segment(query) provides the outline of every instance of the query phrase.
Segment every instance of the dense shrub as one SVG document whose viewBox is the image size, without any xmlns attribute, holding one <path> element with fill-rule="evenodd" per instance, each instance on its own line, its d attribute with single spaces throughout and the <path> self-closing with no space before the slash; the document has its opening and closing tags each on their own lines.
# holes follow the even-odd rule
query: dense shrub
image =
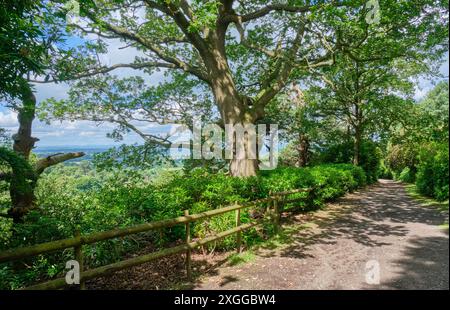
<svg viewBox="0 0 450 310">
<path fill-rule="evenodd" d="M 418 172 L 416 178 L 416 185 L 419 191 L 423 194 L 441 200 L 445 200 L 449 198 L 449 149 L 447 144 L 440 144 L 432 143 L 422 149 L 419 156 Z"/>
<path fill-rule="evenodd" d="M 405 167 L 401 172 L 398 177 L 398 180 L 408 183 L 414 183 L 415 181 L 416 175 L 414 171 L 408 167 Z"/>
<path fill-rule="evenodd" d="M 386 164 L 384 160 L 382 160 L 380 164 L 380 172 L 378 177 L 382 179 L 393 179 L 394 177 L 392 172 L 390 168 L 386 166 Z"/>
<path fill-rule="evenodd" d="M 305 168 L 281 168 L 270 171 L 262 171 L 259 176 L 245 179 L 231 177 L 223 173 L 211 173 L 204 169 L 195 169 L 187 173 L 176 171 L 162 173 L 162 179 L 150 180 L 136 171 L 123 171 L 119 173 L 86 171 L 79 167 L 67 167 L 56 169 L 43 175 L 39 181 L 36 193 L 40 209 L 32 211 L 27 217 L 25 224 L 17 225 L 14 236 L 9 235 L 7 242 L 1 245 L 0 249 L 23 246 L 71 237 L 76 228 L 84 234 L 179 216 L 186 210 L 193 214 L 225 206 L 237 202 L 243 202 L 265 197 L 272 193 L 299 188 L 314 187 L 319 189 L 306 202 L 297 204 L 308 209 L 320 207 L 324 202 L 338 197 L 368 183 L 363 169 L 349 164 L 331 164 Z M 126 253 L 137 249 L 140 244 L 150 242 L 155 246 L 161 246 L 168 242 L 175 242 L 185 237 L 183 224 L 172 228 L 131 238 L 116 239 L 85 247 L 86 263 L 90 267 L 110 263 L 119 259 Z M 42 256 L 27 261 L 28 267 L 21 271 L 12 271 L 9 264 L 0 266 L 1 288 L 20 287 L 36 280 L 52 277 L 63 271 L 62 261 L 67 261 L 73 255 L 70 250 L 65 252 Z M 193 224 L 192 231 L 194 238 L 204 237 L 212 233 L 229 229 L 234 226 L 234 214 L 230 213 Z M 230 249 L 234 247 L 235 237 L 230 237 L 212 246 L 221 249 Z M 245 242 L 250 243 L 260 240 L 261 234 L 253 230 L 242 235 Z M 250 222 L 248 212 L 242 212 L 242 223 Z M 271 230 L 269 225 L 265 231 Z"/>
<path fill-rule="evenodd" d="M 399 179 L 400 174 L 406 167 L 409 168 L 410 172 L 415 173 L 418 162 L 418 153 L 420 146 L 416 144 L 410 143 L 403 144 L 391 145 L 388 148 L 385 160 L 387 168 Z"/>
<path fill-rule="evenodd" d="M 378 178 L 383 172 L 381 162 L 382 155 L 380 150 L 376 143 L 372 141 L 367 140 L 362 143 L 360 150 L 360 161 L 359 166 L 365 171 L 366 177 L 366 182 L 369 184 L 376 182 Z M 354 143 L 350 141 L 345 143 L 331 145 L 323 149 L 321 149 L 319 158 L 315 160 L 322 164 L 331 163 L 335 164 L 342 163 L 351 164 L 353 161 Z"/>
<path fill-rule="evenodd" d="M 379 176 L 381 173 L 381 159 L 382 155 L 380 150 L 374 142 L 370 141 L 366 141 L 361 145 L 360 156 L 360 165 L 364 170 L 366 174 L 368 184 L 369 183 L 373 183 L 377 181 Z"/>
<path fill-rule="evenodd" d="M 354 143 L 351 141 L 348 142 L 328 145 L 326 147 L 321 149 L 316 156 L 319 157 L 315 160 L 319 163 L 351 163 L 353 159 L 353 147 Z"/>
</svg>

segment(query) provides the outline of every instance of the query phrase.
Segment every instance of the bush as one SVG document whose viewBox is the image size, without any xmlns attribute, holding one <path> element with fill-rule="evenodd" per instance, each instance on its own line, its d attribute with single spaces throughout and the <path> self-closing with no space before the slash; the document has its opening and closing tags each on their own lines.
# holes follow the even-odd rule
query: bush
<svg viewBox="0 0 450 310">
<path fill-rule="evenodd" d="M 432 143 L 422 149 L 419 156 L 418 172 L 416 178 L 416 185 L 420 193 L 437 199 L 441 201 L 445 200 L 449 198 L 449 148 L 447 144 L 440 144 Z"/>
<path fill-rule="evenodd" d="M 369 184 L 376 182 L 383 171 L 382 170 L 381 161 L 382 155 L 380 150 L 376 143 L 372 141 L 367 140 L 362 143 L 360 151 L 360 162 L 359 166 L 362 167 L 365 172 L 366 178 L 366 182 Z M 353 142 L 346 142 L 346 143 L 331 145 L 321 151 L 318 162 L 322 163 L 330 163 L 337 164 L 342 163 L 351 164 L 353 160 L 354 144 Z"/>
<path fill-rule="evenodd" d="M 381 161 L 380 166 L 380 171 L 379 178 L 386 179 L 393 179 L 394 177 L 392 171 L 386 165 L 384 161 Z"/>
<path fill-rule="evenodd" d="M 415 182 L 415 178 L 416 176 L 413 170 L 412 171 L 409 167 L 405 167 L 402 171 L 398 177 L 398 181 L 399 180 L 406 183 L 413 183 Z"/>
<path fill-rule="evenodd" d="M 366 174 L 367 180 L 369 184 L 373 183 L 377 181 L 382 171 L 381 163 L 381 159 L 382 155 L 380 150 L 374 142 L 370 141 L 366 141 L 361 145 L 360 156 L 360 165 L 364 170 Z"/>
<path fill-rule="evenodd" d="M 323 150 L 322 148 L 317 156 L 317 161 L 320 163 L 351 163 L 353 159 L 353 153 L 354 143 L 350 141 L 349 142 L 327 145 Z"/>
<path fill-rule="evenodd" d="M 412 143 L 401 144 L 393 145 L 389 146 L 387 152 L 385 162 L 386 160 L 386 165 L 393 173 L 398 178 L 403 169 L 407 167 L 414 173 L 416 171 L 416 167 L 418 163 L 418 151 L 421 147 L 419 145 Z"/>
</svg>

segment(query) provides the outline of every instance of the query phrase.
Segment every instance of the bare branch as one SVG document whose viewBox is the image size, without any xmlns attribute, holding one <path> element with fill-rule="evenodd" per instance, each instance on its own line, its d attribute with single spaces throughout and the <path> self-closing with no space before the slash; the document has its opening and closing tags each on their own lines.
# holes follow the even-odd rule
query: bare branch
<svg viewBox="0 0 450 310">
<path fill-rule="evenodd" d="M 255 105 L 256 112 L 262 113 L 262 110 L 273 98 L 286 84 L 288 80 L 289 76 L 293 69 L 293 65 L 295 61 L 295 57 L 300 47 L 306 27 L 306 23 L 303 21 L 301 21 L 296 36 L 290 49 L 286 53 L 285 55 L 278 60 L 278 68 L 270 78 L 275 77 L 274 81 L 268 81 L 269 86 L 258 93 Z"/>
<path fill-rule="evenodd" d="M 154 53 L 161 59 L 176 66 L 176 67 L 192 74 L 196 76 L 200 79 L 210 84 L 211 83 L 210 79 L 206 73 L 202 72 L 199 68 L 195 68 L 183 61 L 175 57 L 167 55 L 158 45 L 136 33 L 134 33 L 122 27 L 116 26 L 99 19 L 93 14 L 89 12 L 85 14 L 94 22 L 105 27 L 109 31 L 118 35 L 123 38 L 135 41 L 135 42 L 139 43 Z M 145 1 L 148 2 L 153 2 L 151 1 Z"/>
<path fill-rule="evenodd" d="M 51 155 L 45 158 L 38 160 L 35 165 L 35 170 L 37 174 L 41 174 L 45 169 L 49 167 L 69 160 L 81 157 L 85 155 L 85 153 L 81 152 L 76 152 L 72 153 L 58 154 Z"/>
<path fill-rule="evenodd" d="M 100 74 L 105 74 L 116 69 L 121 68 L 126 68 L 139 69 L 155 67 L 162 68 L 167 68 L 174 69 L 179 68 L 175 65 L 170 63 L 158 62 L 145 62 L 141 63 L 121 64 L 116 64 L 109 67 L 102 67 L 91 70 L 93 71 L 83 73 L 81 74 L 75 75 L 69 78 L 65 78 L 64 80 L 74 80 L 82 78 L 89 77 Z M 29 79 L 29 82 L 38 83 L 50 83 L 60 81 L 58 79 L 38 80 Z"/>
</svg>

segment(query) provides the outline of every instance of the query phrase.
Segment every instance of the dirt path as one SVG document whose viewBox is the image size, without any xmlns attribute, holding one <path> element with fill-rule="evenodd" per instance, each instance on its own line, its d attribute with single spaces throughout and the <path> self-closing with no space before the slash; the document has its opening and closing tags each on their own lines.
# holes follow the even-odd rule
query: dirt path
<svg viewBox="0 0 450 310">
<path fill-rule="evenodd" d="M 218 267 L 212 274 L 206 275 L 195 285 L 195 289 L 387 289 L 449 289 L 449 246 L 448 231 L 439 226 L 448 218 L 448 212 L 440 212 L 433 208 L 424 207 L 407 195 L 403 185 L 391 181 L 383 180 L 378 184 L 361 192 L 348 195 L 323 211 L 316 212 L 308 222 L 313 224 L 300 226 L 305 222 L 304 216 L 296 216 L 298 231 L 292 233 L 285 246 L 275 247 L 268 245 L 256 251 L 254 259 L 244 264 Z M 380 285 L 366 284 L 367 261 L 376 261 L 380 268 Z"/>
</svg>

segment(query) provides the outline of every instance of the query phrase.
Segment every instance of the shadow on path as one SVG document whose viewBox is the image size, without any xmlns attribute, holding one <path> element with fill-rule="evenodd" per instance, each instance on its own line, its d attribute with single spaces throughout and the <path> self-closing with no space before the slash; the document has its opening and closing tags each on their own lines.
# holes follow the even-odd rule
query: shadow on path
<svg viewBox="0 0 450 310">
<path fill-rule="evenodd" d="M 394 181 L 380 180 L 380 182 L 361 191 L 349 194 L 327 207 L 325 211 L 320 211 L 309 216 L 301 215 L 285 219 L 284 229 L 291 232 L 284 235 L 282 248 L 276 241 L 268 241 L 257 251 L 258 261 L 243 266 L 214 269 L 204 281 L 193 286 L 202 289 L 268 289 L 329 288 L 333 289 L 348 288 L 413 289 L 448 289 L 448 234 L 438 227 L 448 219 L 448 211 L 443 211 L 436 207 L 425 207 L 408 195 L 403 185 Z M 382 262 L 384 277 L 380 287 L 368 287 L 364 282 L 364 264 L 374 257 Z M 300 226 L 306 222 L 314 223 L 313 228 Z"/>
</svg>

